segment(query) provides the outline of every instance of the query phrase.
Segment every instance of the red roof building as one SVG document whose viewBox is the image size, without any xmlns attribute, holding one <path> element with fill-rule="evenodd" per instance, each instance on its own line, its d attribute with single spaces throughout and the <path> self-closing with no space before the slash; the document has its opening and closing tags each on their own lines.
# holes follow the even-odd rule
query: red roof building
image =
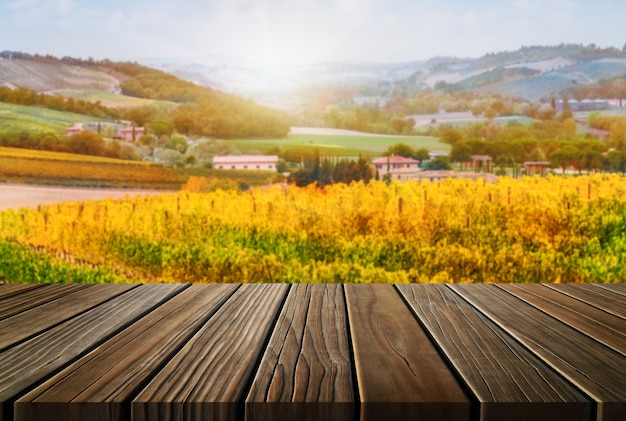
<svg viewBox="0 0 626 421">
<path fill-rule="evenodd" d="M 120 138 L 125 141 L 131 143 L 145 134 L 145 130 L 144 127 L 126 127 L 119 131 Z"/>
<path fill-rule="evenodd" d="M 420 162 L 415 159 L 392 155 L 393 156 L 384 157 L 373 160 L 372 163 L 375 167 L 380 177 L 388 175 L 392 178 L 398 180 L 409 180 L 414 178 L 417 173 L 421 172 Z"/>
</svg>

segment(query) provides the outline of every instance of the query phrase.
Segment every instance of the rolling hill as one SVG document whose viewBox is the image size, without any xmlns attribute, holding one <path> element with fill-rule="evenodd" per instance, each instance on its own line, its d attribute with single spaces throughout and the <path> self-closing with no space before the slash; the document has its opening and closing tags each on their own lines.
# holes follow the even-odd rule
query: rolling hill
<svg viewBox="0 0 626 421">
<path fill-rule="evenodd" d="M 235 65 L 221 64 L 199 58 L 179 62 L 166 59 L 153 59 L 145 62 L 152 66 L 196 83 L 287 107 L 287 100 L 311 89 L 321 87 L 358 89 L 378 95 L 391 86 L 403 83 L 411 93 L 445 84 L 449 90 L 489 92 L 513 96 L 532 101 L 548 98 L 580 84 L 597 83 L 600 79 L 626 76 L 626 52 L 613 48 L 602 49 L 593 45 L 563 44 L 557 46 L 537 46 L 523 47 L 516 51 L 507 51 L 487 54 L 478 58 L 436 57 L 426 61 L 393 63 L 368 63 L 330 63 L 302 66 L 295 64 L 291 67 L 267 68 L 239 63 Z"/>
<path fill-rule="evenodd" d="M 277 111 L 231 94 L 225 93 L 181 79 L 167 73 L 132 62 L 113 62 L 109 60 L 94 61 L 67 57 L 60 58 L 3 51 L 0 55 L 0 88 L 8 92 L 3 101 L 21 105 L 43 106 L 63 111 L 75 111 L 77 102 L 89 109 L 89 102 L 97 108 L 91 115 L 98 117 L 107 115 L 116 119 L 123 117 L 141 126 L 157 117 L 171 122 L 179 133 L 194 136 L 213 136 L 223 138 L 254 137 L 285 137 L 289 130 L 289 122 L 287 116 Z M 102 106 L 120 108 L 152 108 L 146 112 L 150 117 L 129 116 L 127 112 L 116 110 L 104 110 Z M 70 98 L 63 102 L 59 97 Z"/>
</svg>

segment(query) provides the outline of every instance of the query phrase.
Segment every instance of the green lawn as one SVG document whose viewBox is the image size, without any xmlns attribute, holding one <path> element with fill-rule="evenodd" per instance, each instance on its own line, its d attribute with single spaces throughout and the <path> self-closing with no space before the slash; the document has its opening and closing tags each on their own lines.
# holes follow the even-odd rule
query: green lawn
<svg viewBox="0 0 626 421">
<path fill-rule="evenodd" d="M 232 140 L 227 142 L 237 147 L 242 153 L 255 152 L 267 152 L 277 147 L 283 150 L 297 149 L 318 150 L 323 154 L 354 156 L 359 155 L 378 155 L 387 150 L 389 146 L 400 143 L 404 143 L 414 148 L 425 148 L 432 151 L 448 152 L 450 148 L 448 144 L 440 143 L 437 138 L 426 136 L 361 136 L 290 134 L 286 139 L 260 140 Z"/>
<path fill-rule="evenodd" d="M 92 121 L 97 120 L 96 118 L 78 114 L 51 110 L 43 108 L 17 105 L 4 103 L 0 102 L 0 133 L 31 131 L 63 133 L 66 127 L 68 127 L 79 121 Z"/>
</svg>

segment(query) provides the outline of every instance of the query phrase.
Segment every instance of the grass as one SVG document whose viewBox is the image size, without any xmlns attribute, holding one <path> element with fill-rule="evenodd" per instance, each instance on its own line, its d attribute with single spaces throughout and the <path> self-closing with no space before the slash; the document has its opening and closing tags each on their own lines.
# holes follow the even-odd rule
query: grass
<svg viewBox="0 0 626 421">
<path fill-rule="evenodd" d="M 0 133 L 22 132 L 26 131 L 49 132 L 61 133 L 68 127 L 79 121 L 93 121 L 98 119 L 78 114 L 58 111 L 35 107 L 10 104 L 0 102 Z"/>
<path fill-rule="evenodd" d="M 359 136 L 328 135 L 290 134 L 286 139 L 260 140 L 232 140 L 227 142 L 237 147 L 242 153 L 255 152 L 267 153 L 278 147 L 282 150 L 318 150 L 323 154 L 351 156 L 363 155 L 372 156 L 379 155 L 392 145 L 403 143 L 415 148 L 425 148 L 432 151 L 448 152 L 450 148 L 448 144 L 440 143 L 435 137 L 423 136 L 369 136 L 365 135 Z"/>
</svg>

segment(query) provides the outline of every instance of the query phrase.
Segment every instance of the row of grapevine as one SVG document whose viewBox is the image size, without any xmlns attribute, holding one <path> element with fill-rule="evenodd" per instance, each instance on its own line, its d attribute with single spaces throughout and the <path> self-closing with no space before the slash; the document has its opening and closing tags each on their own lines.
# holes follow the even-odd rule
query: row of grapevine
<svg viewBox="0 0 626 421">
<path fill-rule="evenodd" d="M 315 187 L 277 186 L 245 193 L 219 190 L 211 193 L 182 192 L 155 196 L 55 205 L 32 210 L 6 211 L 0 214 L 0 239 L 71 257 L 135 281 L 176 282 L 601 282 L 621 282 L 626 276 L 626 177 L 615 175 L 597 175 L 572 178 L 560 177 L 512 179 L 502 178 L 496 184 L 452 179 L 435 183 L 360 183 Z"/>
</svg>

